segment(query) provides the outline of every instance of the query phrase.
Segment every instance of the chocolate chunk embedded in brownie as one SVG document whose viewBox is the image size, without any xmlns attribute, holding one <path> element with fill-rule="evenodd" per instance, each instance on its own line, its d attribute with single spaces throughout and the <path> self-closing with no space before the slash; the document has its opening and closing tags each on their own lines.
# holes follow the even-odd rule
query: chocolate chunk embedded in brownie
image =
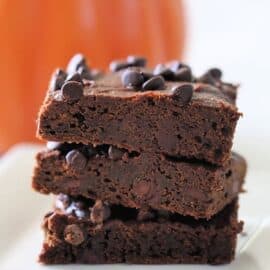
<svg viewBox="0 0 270 270">
<path fill-rule="evenodd" d="M 56 145 L 55 149 L 42 151 L 37 156 L 37 164 L 34 172 L 33 183 L 34 189 L 42 193 L 63 193 L 75 196 L 81 195 L 87 198 L 104 200 L 114 204 L 120 204 L 124 206 L 137 208 L 150 207 L 192 216 L 196 218 L 209 218 L 222 209 L 227 204 L 233 200 L 241 190 L 246 170 L 245 160 L 234 152 L 230 159 L 221 168 L 201 162 L 188 162 L 159 154 L 131 152 L 108 145 L 101 145 L 96 147 L 77 144 Z"/>
<path fill-rule="evenodd" d="M 43 139 L 55 141 L 62 141 L 89 144 L 111 144 L 131 151 L 161 153 L 174 156 L 203 160 L 220 165 L 229 158 L 235 126 L 240 115 L 234 103 L 236 95 L 236 88 L 232 85 L 223 83 L 217 71 L 211 73 L 211 80 L 207 80 L 203 77 L 195 79 L 191 76 L 175 74 L 189 70 L 187 66 L 178 64 L 172 67 L 161 67 L 150 70 L 135 62 L 123 62 L 119 71 L 106 74 L 95 78 L 89 72 L 91 80 L 86 76 L 81 76 L 81 80 L 77 79 L 79 72 L 75 70 L 75 75 L 71 73 L 72 81 L 62 74 L 60 79 L 54 79 L 55 84 L 50 88 L 39 114 L 38 123 L 38 136 Z"/>
<path fill-rule="evenodd" d="M 47 264 L 58 264 L 77 263 L 92 264 L 115 263 L 132 263 L 155 264 L 180 263 L 223 264 L 228 263 L 234 259 L 237 234 L 242 230 L 242 223 L 237 221 L 237 200 L 233 202 L 210 220 L 196 220 L 167 212 L 167 215 L 153 210 L 144 210 L 149 214 L 142 219 L 138 210 L 114 205 L 110 206 L 110 216 L 98 223 L 92 221 L 91 212 L 95 210 L 96 204 L 92 201 L 85 201 L 75 200 L 63 195 L 56 201 L 57 209 L 47 214 L 44 219 L 43 228 L 45 232 L 45 238 L 42 251 L 39 257 L 40 262 Z M 85 213 L 80 216 L 76 215 L 76 210 Z"/>
</svg>

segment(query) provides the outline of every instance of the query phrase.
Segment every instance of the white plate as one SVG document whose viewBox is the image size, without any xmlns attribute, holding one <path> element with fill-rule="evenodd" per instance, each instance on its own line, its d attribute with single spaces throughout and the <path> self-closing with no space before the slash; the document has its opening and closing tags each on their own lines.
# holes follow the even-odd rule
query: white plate
<svg viewBox="0 0 270 270">
<path fill-rule="evenodd" d="M 270 256 L 269 252 L 270 246 L 270 200 L 268 195 L 270 188 L 270 176 L 269 172 L 259 171 L 249 171 L 248 175 L 246 188 L 249 192 L 241 196 L 240 218 L 245 220 L 245 234 L 240 235 L 237 250 L 236 260 L 229 265 L 221 266 L 175 265 L 162 266 L 126 265 L 86 266 L 42 266 L 36 262 L 37 255 L 41 248 L 42 236 L 40 225 L 43 215 L 51 207 L 51 197 L 42 195 L 36 193 L 31 190 L 31 178 L 34 162 L 34 156 L 36 152 L 41 147 L 30 145 L 19 145 L 7 153 L 2 159 L 0 163 L 0 203 L 1 207 L 0 228 L 0 269 L 5 270 L 30 269 L 28 270 L 55 269 L 108 269 L 125 269 L 127 268 L 136 270 L 149 269 L 171 269 L 204 270 L 217 268 L 227 270 L 237 269 L 238 270 L 270 270 Z"/>
</svg>

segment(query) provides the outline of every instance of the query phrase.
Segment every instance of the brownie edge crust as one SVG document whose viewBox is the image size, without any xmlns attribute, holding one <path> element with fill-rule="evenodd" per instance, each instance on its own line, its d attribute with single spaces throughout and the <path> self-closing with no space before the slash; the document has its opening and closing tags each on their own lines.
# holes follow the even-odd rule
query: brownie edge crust
<svg viewBox="0 0 270 270">
<path fill-rule="evenodd" d="M 153 215 L 144 215 L 143 219 L 137 210 L 115 206 L 110 207 L 111 216 L 106 219 L 97 223 L 97 219 L 93 219 L 91 212 L 87 212 L 90 216 L 82 214 L 79 210 L 77 215 L 69 213 L 65 210 L 61 209 L 56 209 L 45 216 L 43 226 L 45 234 L 45 238 L 42 251 L 39 258 L 40 262 L 46 264 L 66 264 L 70 263 L 87 264 L 127 263 L 142 264 L 165 264 L 176 263 L 199 264 L 224 264 L 234 260 L 237 234 L 242 230 L 243 223 L 237 221 L 237 200 L 236 200 L 209 221 L 201 220 L 196 220 L 178 215 L 167 215 L 164 212 Z"/>
<path fill-rule="evenodd" d="M 60 150 L 46 150 L 37 154 L 37 163 L 34 173 L 32 185 L 35 190 L 45 194 L 51 193 L 56 194 L 62 193 L 73 196 L 81 196 L 95 200 L 99 199 L 114 204 L 120 204 L 126 207 L 135 208 L 149 207 L 178 213 L 182 215 L 189 215 L 195 218 L 205 218 L 209 219 L 229 203 L 241 192 L 246 170 L 246 161 L 239 155 L 233 152 L 230 159 L 223 167 L 216 167 L 200 162 L 194 163 L 164 158 L 162 155 L 152 155 L 144 152 L 134 156 L 122 150 L 106 146 L 95 148 L 90 146 L 65 144 L 60 146 Z M 78 156 L 76 164 L 70 164 L 67 159 L 74 153 Z M 88 156 L 91 151 L 91 157 Z"/>
<path fill-rule="evenodd" d="M 214 164 L 220 165 L 229 158 L 235 127 L 240 116 L 237 108 L 229 98 L 217 88 L 210 85 L 198 83 L 187 83 L 195 90 L 189 103 L 183 105 L 175 98 L 171 89 L 177 86 L 185 86 L 186 83 L 166 82 L 163 90 L 139 91 L 123 87 L 120 80 L 121 73 L 107 74 L 92 83 L 86 80 L 83 89 L 83 93 L 78 100 L 65 100 L 60 91 L 48 91 L 47 95 L 39 113 L 37 134 L 39 138 L 51 141 L 61 141 L 88 144 L 111 144 L 131 151 L 161 153 L 188 158 L 207 161 Z"/>
</svg>

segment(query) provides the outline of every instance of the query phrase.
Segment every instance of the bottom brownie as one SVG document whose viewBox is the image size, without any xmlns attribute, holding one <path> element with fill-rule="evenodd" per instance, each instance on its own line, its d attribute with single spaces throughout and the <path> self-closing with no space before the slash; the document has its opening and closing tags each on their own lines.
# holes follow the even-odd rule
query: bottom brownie
<svg viewBox="0 0 270 270">
<path fill-rule="evenodd" d="M 93 202 L 89 200 L 73 199 L 65 195 L 59 195 L 55 203 L 56 209 L 45 216 L 43 226 L 45 233 L 45 239 L 39 261 L 46 264 L 57 264 L 78 263 L 91 264 L 114 263 L 132 263 L 155 264 L 182 263 L 211 264 L 221 264 L 228 263 L 234 259 L 237 235 L 242 229 L 242 222 L 237 221 L 237 199 L 210 220 L 199 220 L 163 211 L 127 208 L 117 205 L 110 206 L 100 201 Z"/>
</svg>

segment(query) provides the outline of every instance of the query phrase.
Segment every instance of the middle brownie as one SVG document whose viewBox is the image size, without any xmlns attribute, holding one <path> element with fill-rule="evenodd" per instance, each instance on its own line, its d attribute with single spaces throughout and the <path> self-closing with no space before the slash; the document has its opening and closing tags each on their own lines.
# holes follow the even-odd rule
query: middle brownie
<svg viewBox="0 0 270 270">
<path fill-rule="evenodd" d="M 156 209 L 161 209 L 198 218 L 210 218 L 222 209 L 235 198 L 241 189 L 246 170 L 245 160 L 233 152 L 229 161 L 220 168 L 206 163 L 185 161 L 163 155 L 144 153 L 131 152 L 108 145 L 103 145 L 95 147 L 78 144 L 50 144 L 48 149 L 41 152 L 37 155 L 37 161 L 32 184 L 35 189 L 42 193 L 67 194 L 73 196 L 82 196 L 86 198 L 99 199 L 114 204 L 120 204 L 126 207 L 138 208 L 149 207 Z"/>
</svg>

